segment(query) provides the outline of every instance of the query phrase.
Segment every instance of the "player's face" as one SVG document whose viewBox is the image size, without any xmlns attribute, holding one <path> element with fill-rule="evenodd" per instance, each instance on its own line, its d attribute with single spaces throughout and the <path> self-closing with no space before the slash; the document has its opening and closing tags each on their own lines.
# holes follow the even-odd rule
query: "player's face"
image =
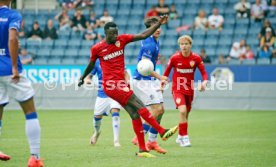
<svg viewBox="0 0 276 167">
<path fill-rule="evenodd" d="M 117 41 L 118 31 L 117 29 L 112 29 L 114 30 L 107 30 L 106 33 L 106 41 L 109 43 L 115 43 Z"/>
<path fill-rule="evenodd" d="M 186 52 L 190 52 L 191 48 L 191 45 L 189 41 L 185 39 L 184 39 L 182 40 L 181 40 L 179 44 L 180 48 L 181 51 Z"/>
<path fill-rule="evenodd" d="M 154 32 L 153 37 L 157 39 L 160 37 L 161 33 L 161 28 L 159 28 Z"/>
</svg>

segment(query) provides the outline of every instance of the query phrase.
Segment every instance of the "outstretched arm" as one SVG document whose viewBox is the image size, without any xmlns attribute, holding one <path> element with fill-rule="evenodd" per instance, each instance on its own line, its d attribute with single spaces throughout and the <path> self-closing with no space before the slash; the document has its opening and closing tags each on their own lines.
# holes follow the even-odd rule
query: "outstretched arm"
<svg viewBox="0 0 276 167">
<path fill-rule="evenodd" d="M 95 65 L 95 62 L 94 61 L 90 61 L 90 62 L 87 66 L 84 72 L 84 73 L 79 80 L 78 86 L 80 87 L 80 86 L 84 84 L 84 80 L 88 74 L 90 74 Z"/>
<path fill-rule="evenodd" d="M 145 39 L 154 33 L 161 25 L 166 23 L 168 19 L 168 15 L 162 15 L 164 16 L 160 16 L 160 18 L 158 22 L 154 24 L 143 32 L 139 34 L 135 34 L 133 38 L 133 41 L 137 41 L 140 40 Z"/>
</svg>

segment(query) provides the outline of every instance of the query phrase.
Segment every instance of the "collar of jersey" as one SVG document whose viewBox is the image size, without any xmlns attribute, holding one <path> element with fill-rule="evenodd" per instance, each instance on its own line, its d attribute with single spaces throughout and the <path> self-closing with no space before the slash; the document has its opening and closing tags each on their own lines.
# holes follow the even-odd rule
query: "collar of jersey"
<svg viewBox="0 0 276 167">
<path fill-rule="evenodd" d="M 0 8 L 8 8 L 8 6 L 4 5 L 6 6 L 1 6 Z"/>
</svg>

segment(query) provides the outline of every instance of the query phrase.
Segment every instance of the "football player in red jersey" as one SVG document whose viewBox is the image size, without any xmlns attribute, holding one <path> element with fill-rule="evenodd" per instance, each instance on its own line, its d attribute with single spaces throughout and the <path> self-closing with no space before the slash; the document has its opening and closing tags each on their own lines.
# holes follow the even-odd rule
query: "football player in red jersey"
<svg viewBox="0 0 276 167">
<path fill-rule="evenodd" d="M 204 91 L 206 87 L 207 83 L 208 75 L 205 69 L 204 64 L 200 56 L 196 54 L 191 51 L 192 43 L 192 38 L 187 35 L 182 35 L 178 40 L 179 48 L 180 46 L 180 51 L 172 55 L 168 63 L 168 65 L 164 73 L 164 76 L 169 76 L 171 69 L 174 68 L 172 80 L 172 90 L 173 96 L 176 106 L 178 109 L 180 114 L 179 129 L 179 133 L 178 137 L 176 141 L 180 146 L 185 147 L 192 146 L 189 139 L 187 129 L 188 131 L 188 116 L 191 109 L 194 93 L 194 86 L 193 88 L 194 80 L 194 75 L 196 68 L 198 68 L 203 78 L 203 81 L 199 89 L 200 91 Z"/>
<path fill-rule="evenodd" d="M 170 129 L 165 129 L 159 125 L 157 121 L 153 117 L 145 106 L 137 96 L 133 92 L 130 88 L 124 77 L 125 66 L 124 59 L 124 48 L 128 43 L 140 40 L 145 39 L 154 33 L 161 25 L 167 23 L 168 15 L 163 15 L 165 16 L 161 16 L 158 22 L 154 24 L 143 32 L 135 35 L 127 34 L 118 35 L 118 30 L 117 25 L 113 22 L 109 22 L 105 24 L 104 28 L 106 39 L 92 46 L 91 51 L 90 63 L 89 63 L 79 81 L 79 86 L 81 86 L 84 82 L 85 77 L 89 74 L 94 67 L 97 58 L 100 60 L 100 64 L 102 68 L 103 74 L 103 88 L 105 93 L 110 97 L 120 103 L 123 108 L 128 112 L 132 120 L 133 128 L 136 135 L 138 139 L 139 147 L 139 151 L 136 156 L 143 157 L 154 157 L 154 155 L 148 153 L 145 145 L 143 129 L 142 122 L 140 116 L 158 131 L 163 140 L 166 140 L 170 137 L 176 132 L 178 128 L 177 126 Z"/>
</svg>

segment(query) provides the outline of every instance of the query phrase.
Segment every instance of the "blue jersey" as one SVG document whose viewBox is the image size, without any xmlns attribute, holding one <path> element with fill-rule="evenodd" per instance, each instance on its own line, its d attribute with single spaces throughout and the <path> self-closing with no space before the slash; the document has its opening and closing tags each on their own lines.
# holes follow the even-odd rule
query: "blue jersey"
<svg viewBox="0 0 276 167">
<path fill-rule="evenodd" d="M 103 83 L 102 78 L 103 78 L 102 75 L 102 70 L 101 68 L 99 59 L 97 59 L 97 62 L 96 60 L 94 68 L 91 73 L 93 75 L 97 74 L 98 78 L 98 94 L 97 96 L 102 98 L 106 98 L 108 97 L 104 92 L 102 86 L 102 81 Z"/>
<path fill-rule="evenodd" d="M 14 29 L 19 32 L 22 19 L 22 17 L 20 13 L 14 10 L 10 9 L 6 6 L 1 6 L 0 9 L 0 76 L 3 76 L 12 75 L 12 64 L 8 46 L 9 29 Z M 18 70 L 21 74 L 22 70 L 22 65 L 20 59 L 18 58 Z"/>
<path fill-rule="evenodd" d="M 142 41 L 141 40 L 141 45 L 138 57 L 137 56 L 138 62 L 143 58 L 141 57 L 145 57 L 151 60 L 154 66 L 154 71 L 156 67 L 156 63 L 158 58 L 160 47 L 159 41 L 158 41 L 152 36 L 151 36 L 146 39 Z M 142 76 L 142 75 L 138 73 L 137 68 L 133 76 L 134 79 L 141 80 L 149 80 L 153 79 L 155 80 L 156 78 L 149 76 Z"/>
</svg>

